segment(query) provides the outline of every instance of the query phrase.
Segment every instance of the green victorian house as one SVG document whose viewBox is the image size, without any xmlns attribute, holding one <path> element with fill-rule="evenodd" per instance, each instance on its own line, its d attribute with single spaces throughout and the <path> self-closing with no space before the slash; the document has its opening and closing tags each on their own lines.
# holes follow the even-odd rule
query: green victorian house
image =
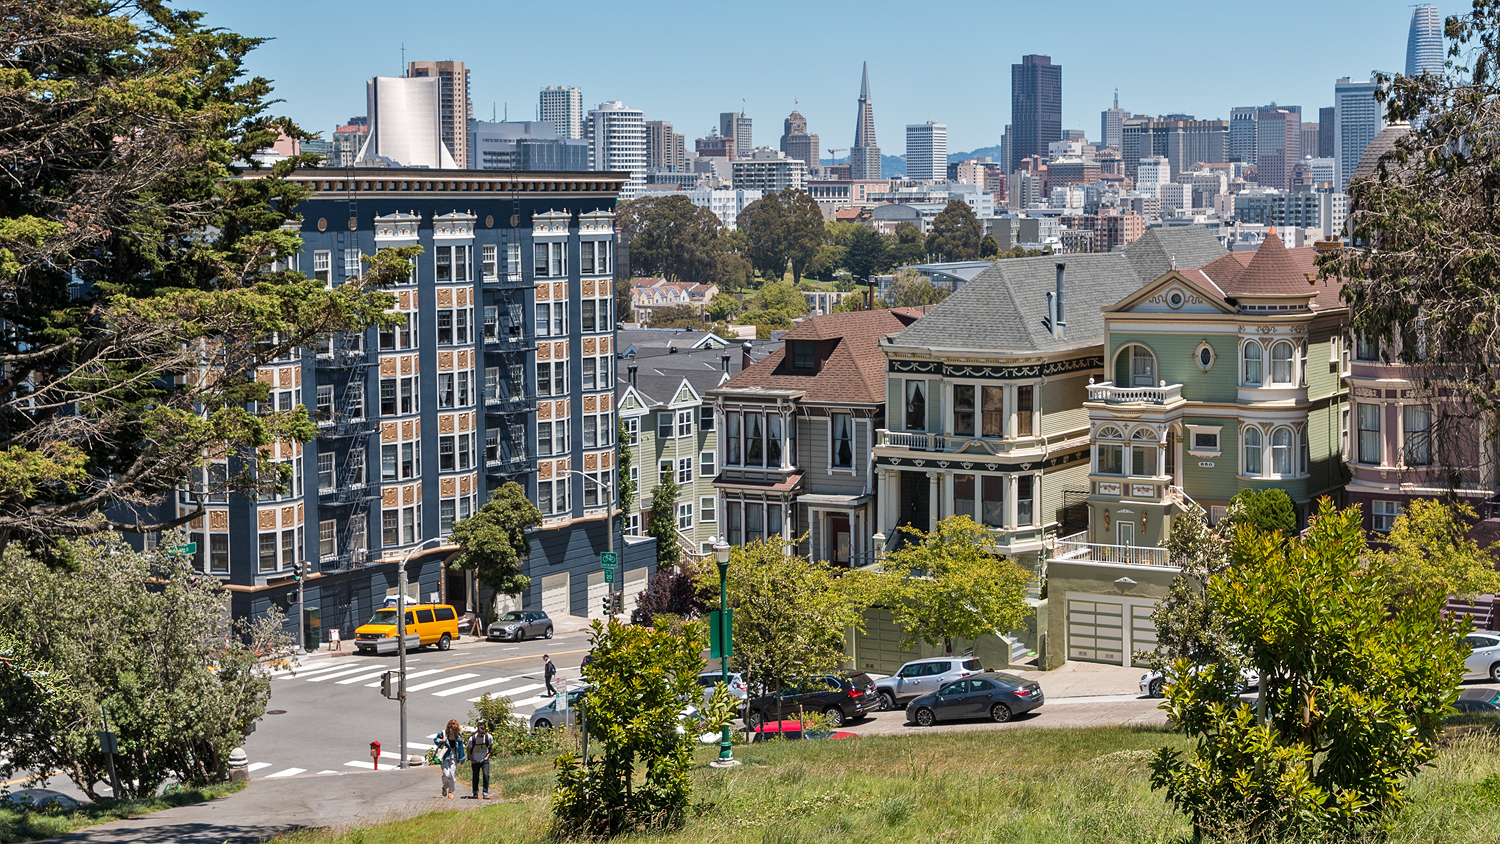
<svg viewBox="0 0 1500 844">
<path fill-rule="evenodd" d="M 1148 616 L 1176 573 L 1163 547 L 1172 523 L 1196 502 L 1213 522 L 1222 517 L 1231 497 L 1243 489 L 1281 488 L 1293 499 L 1302 526 L 1319 496 L 1340 491 L 1348 478 L 1341 453 L 1347 436 L 1347 401 L 1341 386 L 1340 359 L 1347 315 L 1336 284 L 1313 280 L 1315 248 L 1286 249 L 1273 230 L 1256 252 L 1234 252 L 1193 270 L 1174 268 L 1103 311 L 1106 377 L 1087 386 L 1090 456 L 1087 530 L 1058 538 L 1047 562 L 1049 666 L 1070 659 L 1125 663 L 1133 653 L 1155 647 L 1154 628 Z"/>
</svg>

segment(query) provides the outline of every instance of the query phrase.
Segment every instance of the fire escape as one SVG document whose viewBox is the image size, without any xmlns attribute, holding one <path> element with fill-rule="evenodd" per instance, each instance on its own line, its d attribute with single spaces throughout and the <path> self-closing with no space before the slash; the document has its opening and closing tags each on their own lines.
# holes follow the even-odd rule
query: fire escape
<svg viewBox="0 0 1500 844">
<path fill-rule="evenodd" d="M 535 342 L 528 336 L 522 294 L 530 289 L 521 276 L 518 250 L 506 263 L 506 269 L 483 281 L 486 303 L 483 333 L 485 356 L 485 454 L 489 488 L 493 490 L 508 481 L 517 480 L 524 484 L 524 476 L 535 468 L 526 440 L 530 414 L 535 408 L 534 392 L 527 389 L 527 353 L 535 349 Z M 503 248 L 516 244 L 501 244 Z"/>
<path fill-rule="evenodd" d="M 336 472 L 333 487 L 319 486 L 320 510 L 335 514 L 338 531 L 334 556 L 321 558 L 320 571 L 339 571 L 360 566 L 369 559 L 368 529 L 372 503 L 377 497 L 370 483 L 368 447 L 377 425 L 366 407 L 367 372 L 373 364 L 366 354 L 363 334 L 349 333 L 335 336 L 315 358 L 320 383 L 331 379 L 334 399 L 330 406 L 320 407 L 317 414 L 319 453 L 332 453 Z"/>
</svg>

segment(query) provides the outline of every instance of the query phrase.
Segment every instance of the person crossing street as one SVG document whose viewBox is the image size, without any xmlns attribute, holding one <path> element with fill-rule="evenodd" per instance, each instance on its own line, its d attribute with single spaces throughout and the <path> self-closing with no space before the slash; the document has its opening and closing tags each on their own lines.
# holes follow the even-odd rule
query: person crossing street
<svg viewBox="0 0 1500 844">
<path fill-rule="evenodd" d="M 556 667 L 551 661 L 549 655 L 544 654 L 543 658 L 544 664 L 544 681 L 547 695 L 556 695 L 557 693 L 554 687 L 554 678 L 557 672 Z"/>
</svg>

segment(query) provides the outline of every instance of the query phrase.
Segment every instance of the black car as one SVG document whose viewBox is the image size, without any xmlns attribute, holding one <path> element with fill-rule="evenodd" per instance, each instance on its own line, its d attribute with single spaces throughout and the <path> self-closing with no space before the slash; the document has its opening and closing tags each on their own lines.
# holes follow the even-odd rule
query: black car
<svg viewBox="0 0 1500 844">
<path fill-rule="evenodd" d="M 907 707 L 907 720 L 920 726 L 929 726 L 938 721 L 989 718 L 997 722 L 1009 721 L 1014 715 L 1037 709 L 1043 702 L 1043 692 L 1037 683 L 1013 675 L 997 672 L 982 672 L 944 685 L 937 692 L 916 698 Z"/>
<path fill-rule="evenodd" d="M 1473 689 L 1462 692 L 1458 700 L 1454 704 L 1455 709 L 1463 713 L 1490 713 L 1500 711 L 1500 693 L 1485 689 Z"/>
<path fill-rule="evenodd" d="M 859 719 L 878 709 L 878 694 L 873 680 L 862 671 L 842 671 L 838 673 L 814 677 L 804 687 L 784 689 L 778 698 L 774 695 L 763 695 L 750 699 L 748 706 L 747 724 L 753 730 L 780 717 L 791 718 L 802 712 L 821 712 L 828 716 L 835 727 L 848 721 Z"/>
</svg>

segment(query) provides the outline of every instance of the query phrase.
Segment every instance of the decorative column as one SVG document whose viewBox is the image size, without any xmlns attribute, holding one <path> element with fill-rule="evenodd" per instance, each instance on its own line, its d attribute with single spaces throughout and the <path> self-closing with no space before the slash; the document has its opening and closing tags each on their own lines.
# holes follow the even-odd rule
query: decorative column
<svg viewBox="0 0 1500 844">
<path fill-rule="evenodd" d="M 1005 475 L 1005 514 L 1004 521 L 1007 529 L 1015 529 L 1018 525 L 1017 481 L 1015 475 Z"/>
<path fill-rule="evenodd" d="M 927 473 L 929 480 L 929 531 L 935 530 L 940 516 L 940 508 L 942 489 L 941 483 L 942 473 L 933 471 Z"/>
<path fill-rule="evenodd" d="M 1003 405 L 1002 409 L 1004 424 L 1003 431 L 1006 439 L 1013 439 L 1017 437 L 1018 427 L 1016 408 L 1016 389 L 1014 385 L 1007 384 L 1003 388 Z M 982 404 L 982 397 L 980 403 Z"/>
</svg>

